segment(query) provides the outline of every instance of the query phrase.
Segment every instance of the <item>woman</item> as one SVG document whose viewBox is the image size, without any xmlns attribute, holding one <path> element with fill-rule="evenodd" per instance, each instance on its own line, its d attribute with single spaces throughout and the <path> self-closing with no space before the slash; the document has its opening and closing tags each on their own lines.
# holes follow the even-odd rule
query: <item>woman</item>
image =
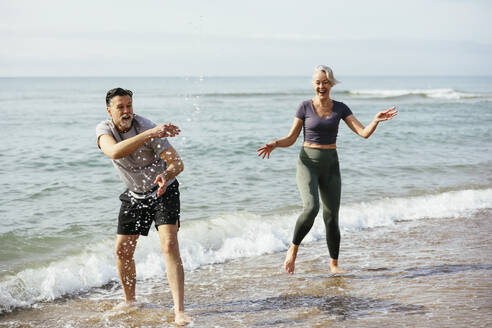
<svg viewBox="0 0 492 328">
<path fill-rule="evenodd" d="M 332 71 L 328 66 L 320 65 L 315 68 L 313 76 L 313 86 L 315 93 L 315 98 L 303 101 L 296 112 L 292 128 L 287 136 L 269 143 L 258 149 L 258 156 L 269 158 L 271 152 L 278 147 L 288 147 L 294 144 L 304 126 L 304 142 L 297 163 L 297 172 L 296 177 L 303 204 L 303 210 L 296 223 L 292 244 L 289 249 L 284 264 L 285 270 L 290 274 L 294 274 L 295 262 L 300 243 L 312 227 L 320 206 L 319 201 L 318 188 L 323 207 L 323 217 L 326 229 L 326 239 L 330 255 L 330 268 L 332 273 L 339 273 L 343 272 L 338 265 L 340 234 L 338 222 L 338 215 L 340 203 L 341 182 L 338 159 L 336 148 L 336 140 L 340 118 L 343 119 L 350 129 L 363 138 L 371 136 L 380 122 L 392 119 L 397 113 L 394 106 L 376 114 L 371 123 L 365 127 L 357 120 L 349 108 L 343 103 L 330 99 L 330 89 L 339 82 L 335 79 Z"/>
</svg>

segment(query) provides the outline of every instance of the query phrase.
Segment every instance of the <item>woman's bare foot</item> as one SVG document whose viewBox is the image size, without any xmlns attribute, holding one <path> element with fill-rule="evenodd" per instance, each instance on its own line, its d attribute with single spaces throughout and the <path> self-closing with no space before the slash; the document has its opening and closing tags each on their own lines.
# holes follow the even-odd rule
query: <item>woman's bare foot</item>
<svg viewBox="0 0 492 328">
<path fill-rule="evenodd" d="M 292 274 L 294 273 L 295 266 L 295 262 L 297 255 L 299 245 L 296 245 L 292 244 L 287 253 L 286 258 L 284 263 L 284 267 L 287 273 Z"/>
<path fill-rule="evenodd" d="M 184 312 L 178 312 L 176 313 L 175 314 L 175 321 L 176 325 L 180 326 L 184 326 L 190 323 L 191 321 L 189 317 L 184 314 Z"/>
<path fill-rule="evenodd" d="M 332 259 L 330 259 L 330 265 L 331 273 L 334 274 L 338 274 L 345 273 L 345 270 L 341 269 L 338 265 L 338 260 Z"/>
</svg>

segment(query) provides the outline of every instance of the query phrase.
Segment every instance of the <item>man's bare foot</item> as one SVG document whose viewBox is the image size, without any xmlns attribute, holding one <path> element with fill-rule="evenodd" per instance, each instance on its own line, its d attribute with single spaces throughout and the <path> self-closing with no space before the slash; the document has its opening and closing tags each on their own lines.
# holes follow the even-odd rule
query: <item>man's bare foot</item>
<svg viewBox="0 0 492 328">
<path fill-rule="evenodd" d="M 341 269 L 338 265 L 338 260 L 332 259 L 330 259 L 330 269 L 332 274 L 340 274 L 345 273 L 345 270 Z"/>
<path fill-rule="evenodd" d="M 295 267 L 295 262 L 297 255 L 299 245 L 296 245 L 292 244 L 287 253 L 286 258 L 284 263 L 284 267 L 287 273 L 292 274 L 294 273 Z"/>
<path fill-rule="evenodd" d="M 182 312 L 179 312 L 175 313 L 175 324 L 177 324 L 179 326 L 184 326 L 190 323 L 191 321 L 191 319 Z"/>
</svg>

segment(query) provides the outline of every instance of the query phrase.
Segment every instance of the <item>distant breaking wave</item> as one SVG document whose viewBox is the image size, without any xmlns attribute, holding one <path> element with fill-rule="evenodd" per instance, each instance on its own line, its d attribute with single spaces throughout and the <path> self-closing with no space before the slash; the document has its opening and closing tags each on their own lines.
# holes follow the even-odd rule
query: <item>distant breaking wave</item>
<svg viewBox="0 0 492 328">
<path fill-rule="evenodd" d="M 350 90 L 338 90 L 334 89 L 330 92 L 334 95 L 344 95 L 357 98 L 376 99 L 380 98 L 383 99 L 393 98 L 416 97 L 435 99 L 453 100 L 468 99 L 481 99 L 492 100 L 492 94 L 488 93 L 473 93 L 460 91 L 450 88 L 438 88 L 434 89 L 372 89 Z M 310 97 L 314 94 L 312 90 L 306 90 L 284 91 L 278 92 L 274 91 L 260 92 L 218 92 L 195 94 L 192 96 L 208 98 L 252 98 L 293 96 L 306 97 Z"/>
<path fill-rule="evenodd" d="M 312 92 L 308 92 L 296 91 L 288 92 L 284 91 L 282 92 L 216 92 L 212 93 L 196 94 L 195 96 L 203 97 L 218 98 L 239 98 L 260 97 L 267 97 L 290 96 L 304 96 L 312 94 Z"/>
<path fill-rule="evenodd" d="M 351 90 L 341 91 L 337 93 L 358 97 L 375 99 L 373 98 L 397 98 L 413 96 L 416 97 L 429 98 L 453 100 L 464 99 L 485 98 L 492 99 L 492 94 L 487 94 L 471 93 L 458 91 L 450 88 L 439 88 L 435 89 L 413 89 L 377 90 L 379 89 L 372 90 L 368 89 L 358 90 Z"/>
<path fill-rule="evenodd" d="M 226 214 L 206 220 L 192 220 L 183 222 L 180 232 L 180 250 L 185 270 L 193 270 L 206 265 L 225 262 L 234 259 L 284 251 L 289 245 L 292 232 L 299 211 L 288 213 L 280 213 L 266 216 L 247 212 Z M 39 302 L 50 301 L 64 296 L 78 293 L 102 286 L 112 281 L 118 281 L 113 248 L 114 240 L 111 238 L 92 245 L 77 255 L 69 256 L 41 267 L 26 269 L 14 275 L 4 276 L 0 282 L 0 313 L 7 312 L 19 307 L 29 307 Z M 340 211 L 341 229 L 347 233 L 365 233 L 363 229 L 392 226 L 400 221 L 415 220 L 427 218 L 469 217 L 478 210 L 492 208 L 492 189 L 451 191 L 437 194 L 376 200 L 365 203 L 355 203 L 343 205 Z M 158 237 L 155 232 L 151 232 L 147 238 L 140 238 L 135 255 L 137 270 L 137 280 L 143 280 L 165 276 L 164 262 L 160 251 Z M 324 239 L 324 229 L 322 220 L 318 218 L 310 233 L 305 237 L 305 242 Z"/>
</svg>

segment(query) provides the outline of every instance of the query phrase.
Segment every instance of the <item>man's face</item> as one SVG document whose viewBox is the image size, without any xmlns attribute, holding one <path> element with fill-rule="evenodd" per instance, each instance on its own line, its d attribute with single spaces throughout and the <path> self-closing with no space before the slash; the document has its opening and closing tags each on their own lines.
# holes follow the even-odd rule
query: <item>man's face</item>
<svg viewBox="0 0 492 328">
<path fill-rule="evenodd" d="M 134 115 L 132 105 L 132 98 L 127 95 L 123 96 L 116 96 L 112 98 L 110 103 L 110 107 L 107 107 L 107 110 L 112 119 L 112 120 L 119 132 L 127 132 L 131 127 Z"/>
</svg>

